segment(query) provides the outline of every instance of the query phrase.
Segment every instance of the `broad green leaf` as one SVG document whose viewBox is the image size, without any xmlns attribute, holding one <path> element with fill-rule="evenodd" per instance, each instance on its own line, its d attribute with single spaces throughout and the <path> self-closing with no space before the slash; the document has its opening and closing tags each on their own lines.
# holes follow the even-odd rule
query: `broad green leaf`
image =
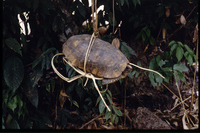
<svg viewBox="0 0 200 133">
<path fill-rule="evenodd" d="M 154 58 L 150 61 L 149 68 L 150 69 L 151 69 L 155 70 L 157 66 L 156 59 Z"/>
<path fill-rule="evenodd" d="M 176 44 L 176 41 L 172 40 L 168 45 L 168 47 L 172 46 L 172 45 Z"/>
<path fill-rule="evenodd" d="M 108 100 L 110 103 L 111 105 L 112 103 L 112 101 L 109 95 L 107 93 L 106 96 Z"/>
<path fill-rule="evenodd" d="M 174 52 L 178 45 L 176 44 L 175 44 L 171 47 L 170 52 L 170 56 L 172 56 L 173 52 Z"/>
<path fill-rule="evenodd" d="M 190 65 L 194 64 L 193 63 L 193 59 L 191 55 L 190 55 L 188 51 L 187 50 L 184 54 L 185 58 L 187 59 Z"/>
<path fill-rule="evenodd" d="M 151 36 L 149 41 L 152 46 L 155 42 L 155 39 Z"/>
<path fill-rule="evenodd" d="M 160 87 L 161 82 L 162 84 L 163 78 L 162 77 L 155 73 L 154 72 L 155 81 L 160 84 L 159 85 Z"/>
<path fill-rule="evenodd" d="M 159 63 L 162 59 L 161 55 L 159 55 L 156 57 L 156 61 L 158 65 Z"/>
<path fill-rule="evenodd" d="M 39 6 L 39 0 L 34 0 L 33 3 L 33 10 L 35 11 Z"/>
<path fill-rule="evenodd" d="M 119 120 L 119 117 L 117 115 L 115 118 L 115 124 L 117 124 Z"/>
<path fill-rule="evenodd" d="M 11 115 L 9 114 L 6 121 L 6 126 L 7 124 L 6 128 L 9 129 L 20 129 L 18 122 L 14 119 L 13 119 Z"/>
<path fill-rule="evenodd" d="M 111 98 L 112 96 L 112 94 L 110 90 L 107 90 L 107 91 L 110 96 Z"/>
<path fill-rule="evenodd" d="M 145 32 L 147 36 L 147 38 L 150 38 L 151 32 L 149 28 L 148 27 L 145 31 Z"/>
<path fill-rule="evenodd" d="M 111 117 L 111 122 L 114 123 L 116 116 L 116 114 L 113 114 Z"/>
<path fill-rule="evenodd" d="M 99 110 L 100 114 L 102 114 L 105 108 L 105 106 L 102 100 L 101 100 L 99 104 Z"/>
<path fill-rule="evenodd" d="M 47 49 L 47 50 L 40 55 L 40 57 L 33 62 L 32 67 L 33 68 L 41 62 L 43 58 L 44 59 L 47 55 L 48 57 L 48 53 L 49 54 L 55 50 L 56 50 L 56 49 L 52 47 L 52 48 Z"/>
<path fill-rule="evenodd" d="M 136 0 L 139 5 L 141 5 L 141 0 Z"/>
<path fill-rule="evenodd" d="M 126 0 L 125 1 L 129 9 L 129 2 L 130 1 Z"/>
<path fill-rule="evenodd" d="M 162 60 L 159 60 L 161 61 L 157 64 L 161 67 L 166 64 L 166 62 Z"/>
<path fill-rule="evenodd" d="M 182 47 L 178 46 L 176 50 L 176 56 L 179 62 L 181 60 L 184 54 L 184 49 L 183 51 Z"/>
<path fill-rule="evenodd" d="M 135 78 L 136 78 L 140 75 L 139 74 L 136 70 Z"/>
<path fill-rule="evenodd" d="M 13 38 L 9 38 L 5 40 L 5 42 L 10 49 L 11 49 L 22 56 L 21 47 L 19 43 L 14 39 Z"/>
<path fill-rule="evenodd" d="M 79 104 L 74 100 L 72 100 L 72 102 L 75 106 L 79 108 Z"/>
<path fill-rule="evenodd" d="M 31 76 L 32 87 L 34 88 L 37 83 L 39 80 L 43 75 L 43 71 L 39 70 L 41 69 L 36 69 Z"/>
<path fill-rule="evenodd" d="M 13 97 L 11 97 L 13 98 L 9 100 L 7 106 L 8 104 L 8 108 L 10 108 L 14 113 L 15 108 L 16 110 L 17 104 L 17 95 Z"/>
<path fill-rule="evenodd" d="M 121 4 L 122 7 L 124 5 L 124 1 L 126 0 L 120 0 Z"/>
<path fill-rule="evenodd" d="M 175 64 L 173 67 L 174 71 L 175 70 L 187 72 L 188 70 L 188 69 L 185 65 L 181 64 Z"/>
<path fill-rule="evenodd" d="M 76 86 L 76 91 L 80 99 L 80 101 L 83 97 L 85 93 L 84 89 L 81 87 L 80 86 Z"/>
<path fill-rule="evenodd" d="M 5 129 L 4 123 L 4 119 L 2 115 L 2 129 Z"/>
<path fill-rule="evenodd" d="M 184 82 L 185 84 L 186 82 L 186 78 L 185 80 L 184 74 L 179 71 L 177 73 L 178 78 Z"/>
<path fill-rule="evenodd" d="M 11 57 L 9 58 L 8 58 L 4 66 L 4 79 L 9 88 L 14 92 L 19 86 L 21 83 L 24 77 L 24 67 L 22 62 L 20 58 L 16 57 Z"/>
<path fill-rule="evenodd" d="M 183 42 L 178 41 L 177 44 L 182 47 L 183 47 L 185 46 L 181 43 Z"/>
<path fill-rule="evenodd" d="M 81 14 L 84 18 L 86 14 L 86 10 L 81 2 L 78 2 L 78 9 L 80 14 Z"/>
<path fill-rule="evenodd" d="M 24 94 L 26 95 L 28 99 L 32 104 L 33 105 L 37 108 L 38 107 L 38 103 L 39 99 L 38 92 L 37 88 L 34 86 L 33 85 L 33 81 L 31 80 L 31 76 L 27 75 L 25 75 L 25 77 L 22 83 L 22 86 Z"/>
<path fill-rule="evenodd" d="M 194 55 L 194 51 L 193 51 L 188 47 L 189 46 L 185 44 L 184 46 L 189 53 L 189 54 Z"/>
<path fill-rule="evenodd" d="M 150 72 L 149 74 L 149 78 L 151 82 L 151 83 L 153 86 L 153 87 L 157 86 L 157 83 L 155 82 L 153 72 Z"/>
<path fill-rule="evenodd" d="M 120 43 L 122 44 L 120 48 L 123 54 L 128 58 L 129 58 L 130 54 L 135 55 L 136 55 L 133 49 L 131 48 L 127 45 L 126 44 L 125 42 Z"/>
<path fill-rule="evenodd" d="M 118 110 L 113 106 L 112 105 L 113 110 L 118 116 L 122 116 L 122 112 L 119 110 Z"/>
<path fill-rule="evenodd" d="M 107 111 L 105 115 L 106 121 L 111 117 L 112 113 L 111 111 Z"/>
</svg>

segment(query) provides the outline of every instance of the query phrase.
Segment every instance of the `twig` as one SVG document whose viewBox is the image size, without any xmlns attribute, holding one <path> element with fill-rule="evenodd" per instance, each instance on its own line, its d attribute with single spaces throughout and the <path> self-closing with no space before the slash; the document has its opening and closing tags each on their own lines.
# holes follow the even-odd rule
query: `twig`
<svg viewBox="0 0 200 133">
<path fill-rule="evenodd" d="M 88 122 L 83 125 L 82 126 L 82 127 L 78 129 L 82 129 L 89 124 L 101 116 L 102 115 L 99 115 L 97 116 Z"/>
<path fill-rule="evenodd" d="M 126 106 L 126 94 L 127 82 L 127 78 L 125 79 L 124 92 L 124 104 L 123 108 L 124 112 L 124 123 L 123 125 L 125 128 L 126 124 L 126 114 L 125 110 Z"/>
<path fill-rule="evenodd" d="M 170 111 L 171 111 L 181 104 L 183 103 L 181 102 L 178 103 L 178 104 L 173 107 Z M 192 97 L 191 96 L 187 98 L 182 101 L 184 102 L 188 100 Z M 184 104 L 185 104 L 186 103 L 184 103 Z"/>
<path fill-rule="evenodd" d="M 160 42 L 160 43 L 164 41 L 165 41 L 170 38 L 184 26 L 185 25 L 182 25 L 177 29 L 169 36 L 165 39 L 162 39 Z M 189 14 L 186 18 L 186 20 L 187 20 L 194 10 L 198 5 L 196 5 L 191 11 Z"/>
<path fill-rule="evenodd" d="M 192 109 L 194 100 L 193 96 L 195 83 L 195 80 L 197 68 L 198 63 L 197 65 L 198 61 L 198 51 L 199 39 L 197 39 L 197 45 L 196 52 L 197 60 L 194 74 L 194 78 L 193 83 L 192 92 L 191 96 L 192 96 L 190 108 L 190 112 Z"/>
</svg>

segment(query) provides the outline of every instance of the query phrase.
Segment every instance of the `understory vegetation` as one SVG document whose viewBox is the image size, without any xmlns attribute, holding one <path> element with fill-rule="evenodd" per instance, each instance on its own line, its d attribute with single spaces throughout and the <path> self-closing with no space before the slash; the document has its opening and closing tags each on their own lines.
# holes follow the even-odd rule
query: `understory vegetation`
<svg viewBox="0 0 200 133">
<path fill-rule="evenodd" d="M 93 28 L 91 15 L 92 11 L 87 0 L 3 0 L 3 16 L 2 64 L 2 129 L 138 129 L 133 119 L 137 116 L 135 112 L 138 107 L 146 107 L 152 112 L 169 125 L 170 129 L 198 129 L 199 120 L 198 117 L 198 100 L 199 96 L 198 89 L 198 47 L 199 43 L 198 32 L 198 0 L 97 0 L 97 7 L 104 6 L 98 13 L 98 27 L 100 31 L 99 37 L 103 40 L 119 46 L 119 48 L 129 61 L 143 67 L 158 71 L 165 77 L 165 79 L 154 73 L 133 68 L 133 71 L 127 74 L 127 77 L 109 85 L 107 90 L 102 84 L 101 81 L 97 81 L 98 86 L 102 92 L 102 95 L 111 110 L 109 113 L 95 88 L 92 80 L 89 80 L 86 86 L 84 86 L 86 79 L 82 78 L 76 80 L 70 83 L 64 81 L 56 75 L 51 66 L 51 59 L 57 53 L 62 52 L 62 45 L 70 36 L 81 34 L 93 34 Z M 63 62 L 61 58 L 55 58 L 55 65 L 59 72 L 69 78 L 74 77 L 78 73 L 72 68 Z"/>
</svg>

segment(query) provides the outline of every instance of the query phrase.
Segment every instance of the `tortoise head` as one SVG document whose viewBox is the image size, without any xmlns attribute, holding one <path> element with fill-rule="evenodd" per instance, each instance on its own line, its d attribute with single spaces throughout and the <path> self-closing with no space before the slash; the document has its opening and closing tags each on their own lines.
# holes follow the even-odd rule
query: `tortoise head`
<svg viewBox="0 0 200 133">
<path fill-rule="evenodd" d="M 103 85 L 113 83 L 117 81 L 122 78 L 124 78 L 128 75 L 126 74 L 132 71 L 132 66 L 128 65 L 127 65 L 125 69 L 119 77 L 108 79 L 107 78 L 103 79 L 102 83 Z"/>
<path fill-rule="evenodd" d="M 122 78 L 124 78 L 128 75 L 126 74 L 132 71 L 132 66 L 128 64 L 125 69 L 122 73 Z"/>
</svg>

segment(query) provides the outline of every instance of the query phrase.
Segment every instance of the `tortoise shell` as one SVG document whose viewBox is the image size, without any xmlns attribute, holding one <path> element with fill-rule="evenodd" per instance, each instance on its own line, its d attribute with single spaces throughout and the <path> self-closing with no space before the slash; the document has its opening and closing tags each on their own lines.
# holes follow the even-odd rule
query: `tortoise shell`
<svg viewBox="0 0 200 133">
<path fill-rule="evenodd" d="M 123 73 L 125 70 L 129 62 L 128 60 L 121 51 L 114 46 L 109 43 L 98 38 L 96 38 L 90 52 L 87 63 L 86 64 L 86 70 L 87 72 L 92 74 L 96 77 L 100 77 L 104 79 L 102 83 L 105 84 L 111 83 L 116 81 L 123 77 Z M 69 38 L 63 45 L 63 52 L 64 54 L 66 59 L 74 66 L 79 67 L 77 68 L 83 69 L 84 65 L 85 56 L 91 37 L 92 36 L 87 34 L 84 34 L 80 35 L 76 35 Z"/>
</svg>

